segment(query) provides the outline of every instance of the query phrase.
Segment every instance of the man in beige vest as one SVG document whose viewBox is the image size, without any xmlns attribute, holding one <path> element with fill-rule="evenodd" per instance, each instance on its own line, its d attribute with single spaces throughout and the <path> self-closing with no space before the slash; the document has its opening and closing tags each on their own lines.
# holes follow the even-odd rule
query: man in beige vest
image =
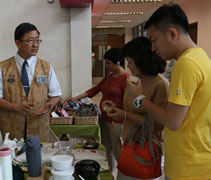
<svg viewBox="0 0 211 180">
<path fill-rule="evenodd" d="M 0 130 L 4 136 L 8 131 L 10 134 L 10 139 L 15 138 L 19 139 L 23 137 L 32 136 L 30 135 L 38 136 L 42 142 L 48 142 L 49 138 L 49 124 L 48 113 L 53 106 L 58 102 L 60 96 L 62 95 L 60 86 L 54 71 L 52 67 L 49 63 L 38 58 L 35 56 L 38 52 L 41 41 L 40 37 L 40 33 L 35 26 L 29 23 L 22 23 L 15 29 L 15 41 L 18 51 L 15 56 L 1 62 L 0 63 Z"/>
</svg>

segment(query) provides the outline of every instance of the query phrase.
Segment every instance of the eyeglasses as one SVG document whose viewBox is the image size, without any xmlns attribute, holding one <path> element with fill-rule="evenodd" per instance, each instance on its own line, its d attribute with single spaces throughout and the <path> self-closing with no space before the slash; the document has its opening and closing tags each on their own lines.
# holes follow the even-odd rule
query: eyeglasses
<svg viewBox="0 0 211 180">
<path fill-rule="evenodd" d="M 35 41 L 38 45 L 39 44 L 43 41 L 40 39 L 29 39 L 27 40 L 21 40 L 21 41 L 29 43 L 31 45 L 35 43 Z"/>
</svg>

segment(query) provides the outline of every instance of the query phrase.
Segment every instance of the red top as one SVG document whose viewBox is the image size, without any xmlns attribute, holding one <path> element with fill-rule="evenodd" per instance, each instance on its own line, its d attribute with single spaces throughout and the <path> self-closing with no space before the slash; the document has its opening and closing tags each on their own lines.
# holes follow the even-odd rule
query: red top
<svg viewBox="0 0 211 180">
<path fill-rule="evenodd" d="M 123 123 L 123 120 L 115 120 L 109 117 L 108 117 L 106 112 L 102 110 L 101 105 L 102 101 L 109 100 L 110 100 L 116 104 L 117 105 L 123 107 L 123 102 L 124 92 L 126 88 L 126 79 L 130 76 L 129 73 L 125 73 L 117 77 L 113 77 L 110 75 L 106 77 L 102 80 L 96 86 L 92 88 L 87 91 L 86 92 L 90 98 L 91 98 L 101 91 L 102 93 L 102 98 L 100 102 L 100 105 L 101 113 L 103 121 L 113 122 L 118 123 Z"/>
</svg>

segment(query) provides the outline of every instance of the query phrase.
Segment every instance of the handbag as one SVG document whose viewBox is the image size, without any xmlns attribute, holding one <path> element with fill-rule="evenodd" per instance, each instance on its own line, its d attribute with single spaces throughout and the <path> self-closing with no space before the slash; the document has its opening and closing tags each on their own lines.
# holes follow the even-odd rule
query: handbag
<svg viewBox="0 0 211 180">
<path fill-rule="evenodd" d="M 120 159 L 119 159 L 117 168 L 125 175 L 131 177 L 145 179 L 157 178 L 157 177 L 161 176 L 161 151 L 160 147 L 152 142 L 152 138 L 154 127 L 154 122 L 151 118 L 147 119 L 147 115 L 145 115 L 144 118 L 144 122 L 142 128 L 141 138 L 133 141 L 134 138 L 133 138 L 136 133 L 140 131 L 141 127 L 136 125 L 131 130 L 125 139 L 124 142 L 122 151 L 120 155 Z"/>
</svg>

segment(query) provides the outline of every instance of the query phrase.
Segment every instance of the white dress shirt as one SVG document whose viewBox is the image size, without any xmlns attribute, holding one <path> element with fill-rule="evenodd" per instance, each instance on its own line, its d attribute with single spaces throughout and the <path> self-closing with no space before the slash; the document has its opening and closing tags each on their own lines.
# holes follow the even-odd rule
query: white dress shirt
<svg viewBox="0 0 211 180">
<path fill-rule="evenodd" d="M 50 97 L 61 96 L 62 94 L 61 90 L 60 85 L 57 78 L 55 73 L 51 65 L 50 66 L 50 70 L 48 80 L 48 96 Z M 26 67 L 27 72 L 29 81 L 29 85 L 30 87 L 34 76 L 34 74 L 37 60 L 36 56 L 32 56 L 28 59 L 27 60 L 28 64 Z M 15 58 L 16 63 L 18 71 L 21 78 L 22 72 L 22 66 L 24 62 L 24 59 L 17 54 L 16 54 L 14 58 Z M 3 92 L 3 87 L 2 72 L 0 68 L 0 98 L 2 98 L 4 97 Z"/>
</svg>

